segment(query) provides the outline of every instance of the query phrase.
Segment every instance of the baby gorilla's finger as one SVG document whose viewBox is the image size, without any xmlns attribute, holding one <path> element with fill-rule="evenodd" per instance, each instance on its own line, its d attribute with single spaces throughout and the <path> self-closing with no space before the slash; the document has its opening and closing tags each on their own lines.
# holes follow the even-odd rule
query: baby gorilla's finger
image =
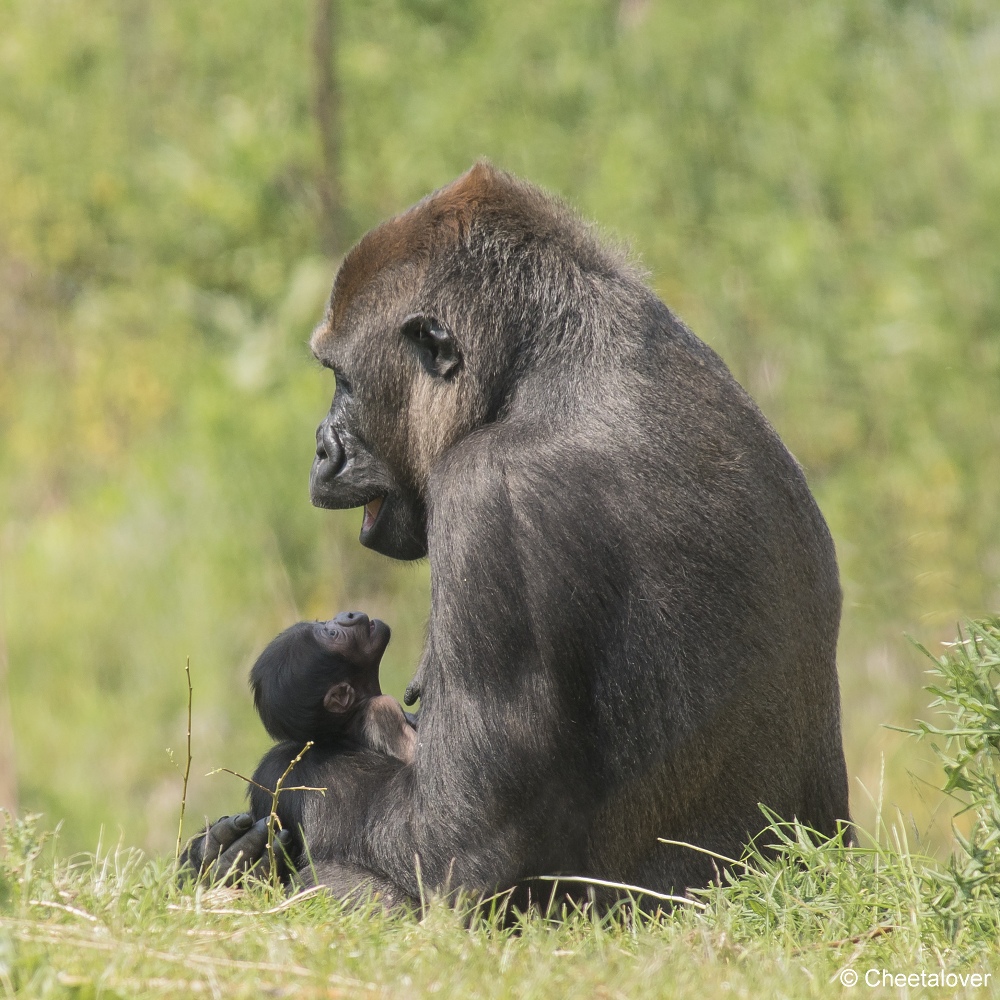
<svg viewBox="0 0 1000 1000">
<path fill-rule="evenodd" d="M 207 823 L 203 832 L 191 838 L 180 855 L 178 876 L 182 882 L 192 877 L 201 880 L 213 881 L 215 870 L 215 865 L 221 853 L 235 840 L 253 825 L 249 814 L 240 814 L 232 817 L 225 816 L 211 824 Z"/>
<path fill-rule="evenodd" d="M 221 856 L 217 864 L 216 877 L 229 885 L 236 884 L 248 878 L 264 881 L 270 880 L 272 873 L 271 857 L 267 850 L 267 831 L 266 820 L 261 820 L 248 834 Z M 293 839 L 289 830 L 276 831 L 273 839 L 274 867 L 280 881 L 287 882 L 296 872 L 291 853 Z"/>
<path fill-rule="evenodd" d="M 216 863 L 220 857 L 227 849 L 250 829 L 252 822 L 249 814 L 244 813 L 233 816 L 224 816 L 208 827 L 203 836 L 199 838 L 201 855 L 199 868 L 203 870 L 207 867 Z"/>
<path fill-rule="evenodd" d="M 214 863 L 216 878 L 221 878 L 228 882 L 236 880 L 251 869 L 259 873 L 261 864 L 267 861 L 267 819 L 262 819 L 248 829 L 246 829 L 221 852 Z"/>
</svg>

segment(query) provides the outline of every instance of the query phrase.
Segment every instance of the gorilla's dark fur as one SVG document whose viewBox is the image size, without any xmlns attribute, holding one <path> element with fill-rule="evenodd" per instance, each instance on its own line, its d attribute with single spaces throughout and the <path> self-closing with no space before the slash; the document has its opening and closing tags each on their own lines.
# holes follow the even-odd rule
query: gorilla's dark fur
<svg viewBox="0 0 1000 1000">
<path fill-rule="evenodd" d="M 378 885 L 416 895 L 418 854 L 425 888 L 454 883 L 481 890 L 518 885 L 539 874 L 583 875 L 675 892 L 709 881 L 714 869 L 707 855 L 657 842 L 660 836 L 735 857 L 764 823 L 758 802 L 831 836 L 849 815 L 835 657 L 841 598 L 832 540 L 799 467 L 723 362 L 667 309 L 630 265 L 560 203 L 482 162 L 458 180 L 363 237 L 340 268 L 325 320 L 313 336 L 314 355 L 337 374 L 337 395 L 319 431 L 312 500 L 324 508 L 366 505 L 361 543 L 398 559 L 429 555 L 433 587 L 427 643 L 414 686 L 421 699 L 419 745 L 412 765 L 369 760 L 345 771 L 335 820 L 312 850 L 339 889 L 370 872 Z"/>
</svg>

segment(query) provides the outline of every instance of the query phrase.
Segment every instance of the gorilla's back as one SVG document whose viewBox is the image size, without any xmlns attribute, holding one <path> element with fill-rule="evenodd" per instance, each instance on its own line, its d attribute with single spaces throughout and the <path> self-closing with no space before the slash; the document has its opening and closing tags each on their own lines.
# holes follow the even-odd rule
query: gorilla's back
<svg viewBox="0 0 1000 1000">
<path fill-rule="evenodd" d="M 612 407 L 617 433 L 605 459 L 614 458 L 612 476 L 589 476 L 591 494 L 599 482 L 611 531 L 605 541 L 611 576 L 603 590 L 621 595 L 601 664 L 594 671 L 595 734 L 605 746 L 623 732 L 646 734 L 642 740 L 619 739 L 618 755 L 594 755 L 611 767 L 591 846 L 594 870 L 604 870 L 628 856 L 622 845 L 632 842 L 635 852 L 620 873 L 624 882 L 673 889 L 702 882 L 713 873 L 711 859 L 687 849 L 651 843 L 658 837 L 692 843 L 734 858 L 766 822 L 760 805 L 832 837 L 849 817 L 847 776 L 842 747 L 836 653 L 841 597 L 833 540 L 797 462 L 718 356 L 657 303 L 643 345 L 638 373 L 626 369 L 615 377 L 631 405 Z"/>
</svg>

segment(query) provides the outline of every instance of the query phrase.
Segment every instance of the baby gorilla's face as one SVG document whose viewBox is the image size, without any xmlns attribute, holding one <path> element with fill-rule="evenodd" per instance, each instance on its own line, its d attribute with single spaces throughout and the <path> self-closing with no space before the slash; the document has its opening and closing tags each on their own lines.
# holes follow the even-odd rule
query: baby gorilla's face
<svg viewBox="0 0 1000 1000">
<path fill-rule="evenodd" d="M 348 675 L 345 679 L 353 689 L 354 700 L 366 700 L 381 694 L 378 671 L 380 662 L 391 636 L 391 630 L 387 624 L 377 619 L 370 619 L 362 612 L 343 612 L 326 622 L 315 622 L 313 628 L 313 635 L 316 641 L 325 652 L 349 665 Z"/>
<path fill-rule="evenodd" d="M 390 629 L 386 624 L 358 612 L 344 612 L 325 622 L 300 622 L 285 630 L 268 645 L 253 667 L 250 678 L 256 708 L 267 730 L 275 739 L 301 741 L 339 738 L 363 706 L 381 693 L 379 681 L 379 664 L 390 638 Z"/>
</svg>

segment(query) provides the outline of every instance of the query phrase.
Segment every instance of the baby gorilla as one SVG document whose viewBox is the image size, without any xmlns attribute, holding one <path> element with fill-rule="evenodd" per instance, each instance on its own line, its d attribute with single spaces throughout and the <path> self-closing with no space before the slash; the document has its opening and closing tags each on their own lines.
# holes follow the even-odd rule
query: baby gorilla
<svg viewBox="0 0 1000 1000">
<path fill-rule="evenodd" d="M 338 757 L 367 750 L 406 763 L 412 760 L 417 740 L 413 720 L 392 697 L 381 694 L 378 669 L 391 635 L 388 625 L 358 612 L 343 612 L 326 622 L 300 622 L 280 633 L 265 649 L 252 668 L 250 679 L 256 709 L 268 733 L 279 742 L 264 755 L 254 774 L 249 790 L 251 819 L 256 822 L 270 815 L 273 797 L 263 789 L 273 789 L 306 742 L 314 743 L 285 779 L 284 785 L 328 789 L 327 796 L 312 790 L 284 790 L 278 798 L 277 813 L 282 828 L 292 835 L 287 854 L 297 868 L 307 861 L 307 848 L 323 838 L 332 820 L 328 813 L 337 807 L 334 795 Z"/>
</svg>

